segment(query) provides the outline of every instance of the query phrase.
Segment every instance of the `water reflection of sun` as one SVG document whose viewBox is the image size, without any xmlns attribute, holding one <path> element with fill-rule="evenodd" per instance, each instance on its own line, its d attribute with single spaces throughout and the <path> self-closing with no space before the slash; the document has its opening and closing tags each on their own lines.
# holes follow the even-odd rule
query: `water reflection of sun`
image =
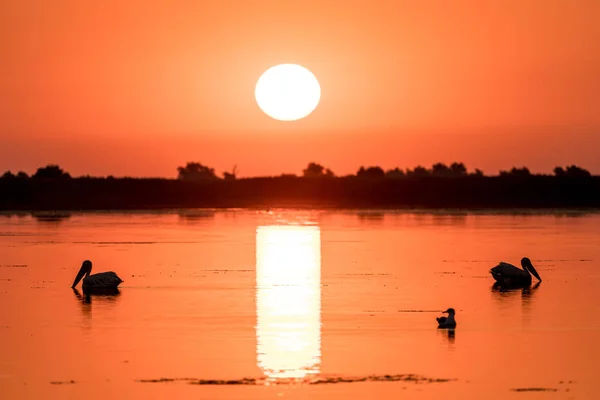
<svg viewBox="0 0 600 400">
<path fill-rule="evenodd" d="M 258 365 L 269 379 L 304 379 L 319 372 L 321 354 L 320 343 L 320 331 L 321 327 L 320 314 L 320 274 L 321 266 L 320 243 L 320 231 L 318 226 L 262 226 L 257 229 L 256 240 L 256 271 L 257 289 L 256 293 L 257 319 L 256 331 L 257 339 L 257 359 Z"/>
</svg>

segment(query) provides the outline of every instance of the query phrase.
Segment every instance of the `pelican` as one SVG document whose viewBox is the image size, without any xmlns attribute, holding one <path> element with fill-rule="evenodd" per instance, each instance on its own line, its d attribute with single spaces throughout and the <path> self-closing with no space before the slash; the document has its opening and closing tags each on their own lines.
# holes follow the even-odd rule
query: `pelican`
<svg viewBox="0 0 600 400">
<path fill-rule="evenodd" d="M 531 273 L 541 282 L 542 281 L 539 275 L 533 266 L 529 258 L 523 257 L 521 263 L 522 269 L 508 263 L 502 262 L 490 270 L 490 272 L 494 279 L 500 284 L 506 286 L 528 286 L 532 283 Z"/>
<path fill-rule="evenodd" d="M 455 310 L 452 308 L 448 308 L 447 310 L 442 312 L 443 313 L 447 313 L 448 317 L 443 316 L 441 317 L 436 318 L 436 319 L 438 323 L 438 328 L 455 328 L 457 324 L 455 318 L 454 319 L 455 314 Z"/>
<path fill-rule="evenodd" d="M 119 284 L 123 282 L 117 275 L 116 273 L 111 271 L 107 272 L 103 272 L 91 275 L 92 265 L 91 261 L 85 259 L 73 283 L 72 288 L 74 289 L 82 278 L 83 278 L 82 288 L 84 293 L 103 292 L 107 292 L 116 291 Z"/>
</svg>

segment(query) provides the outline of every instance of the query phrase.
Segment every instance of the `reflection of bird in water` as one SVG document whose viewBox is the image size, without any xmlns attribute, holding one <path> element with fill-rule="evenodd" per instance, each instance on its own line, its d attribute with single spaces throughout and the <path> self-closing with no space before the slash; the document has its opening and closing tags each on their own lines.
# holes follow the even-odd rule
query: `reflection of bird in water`
<svg viewBox="0 0 600 400">
<path fill-rule="evenodd" d="M 515 295 L 520 292 L 522 300 L 524 305 L 527 305 L 530 301 L 534 293 L 538 288 L 540 286 L 540 282 L 537 282 L 534 286 L 516 287 L 507 287 L 495 281 L 491 288 L 492 292 L 496 293 L 502 297 L 506 298 L 511 297 Z"/>
<path fill-rule="evenodd" d="M 447 345 L 448 344 L 450 349 L 453 349 L 455 342 L 455 329 L 453 328 L 449 328 L 445 329 L 437 329 L 438 334 L 442 336 L 443 336 L 443 341 L 447 341 Z"/>
<path fill-rule="evenodd" d="M 438 328 L 455 328 L 457 324 L 456 325 L 455 314 L 455 310 L 452 308 L 448 308 L 447 310 L 442 312 L 443 313 L 447 313 L 449 317 L 444 317 L 444 316 L 436 318 L 436 320 L 438 323 Z"/>
<path fill-rule="evenodd" d="M 521 261 L 522 269 L 519 268 L 509 263 L 501 262 L 496 266 L 490 270 L 492 277 L 500 284 L 509 287 L 522 287 L 531 285 L 532 280 L 531 275 L 532 273 L 541 283 L 541 279 L 528 257 L 524 257 Z"/>
<path fill-rule="evenodd" d="M 78 299 L 85 303 L 91 303 L 91 298 L 90 294 L 81 295 L 81 294 L 75 287 L 72 288 L 75 295 Z"/>
<path fill-rule="evenodd" d="M 81 306 L 82 317 L 81 324 L 82 328 L 89 330 L 91 327 L 92 308 L 91 299 L 89 294 L 80 295 L 82 294 L 75 288 L 73 288 L 73 292 L 79 301 Z"/>
<path fill-rule="evenodd" d="M 87 329 L 91 329 L 92 305 L 92 294 L 84 292 L 83 295 L 75 288 L 72 289 L 76 297 L 80 302 L 81 306 L 81 310 L 83 318 L 81 322 L 83 328 Z M 100 306 L 102 310 L 102 304 L 106 305 L 109 304 L 114 303 L 118 300 L 120 293 L 117 289 L 111 293 L 99 294 L 93 294 L 94 299 L 95 298 L 94 302 L 99 302 Z"/>
<path fill-rule="evenodd" d="M 113 302 L 117 299 L 115 298 L 120 295 L 120 291 L 117 289 L 111 292 L 103 293 L 89 293 L 84 292 L 83 296 L 76 288 L 73 288 L 73 291 L 76 297 L 84 303 L 92 304 L 92 296 L 103 299 L 103 302 Z"/>
<path fill-rule="evenodd" d="M 446 329 L 447 335 L 447 336 L 449 343 L 453 344 L 455 340 L 455 329 L 453 328 L 449 328 L 451 329 Z"/>
<path fill-rule="evenodd" d="M 522 289 L 522 298 L 525 300 L 529 300 L 535 291 L 536 290 L 537 290 L 540 285 L 541 282 L 537 282 L 534 286 L 529 287 L 529 286 Z"/>
<path fill-rule="evenodd" d="M 447 329 L 447 331 L 448 335 L 447 335 L 450 342 L 453 343 L 455 339 L 455 329 L 451 328 L 452 329 Z"/>
<path fill-rule="evenodd" d="M 110 294 L 118 291 L 117 286 L 123 282 L 113 271 L 99 273 L 91 275 L 92 265 L 91 261 L 85 260 L 82 264 L 82 266 L 77 275 L 73 283 L 72 288 L 75 288 L 81 279 L 83 278 L 82 288 L 85 293 L 101 293 Z"/>
</svg>

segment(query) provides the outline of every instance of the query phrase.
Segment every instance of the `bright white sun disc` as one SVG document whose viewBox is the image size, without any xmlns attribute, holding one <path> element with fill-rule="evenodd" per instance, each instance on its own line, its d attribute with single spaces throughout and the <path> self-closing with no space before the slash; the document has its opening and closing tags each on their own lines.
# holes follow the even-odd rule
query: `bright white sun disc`
<svg viewBox="0 0 600 400">
<path fill-rule="evenodd" d="M 318 105 L 321 97 L 321 89 L 318 81 L 314 74 L 304 67 L 296 64 L 281 64 L 272 67 L 265 71 L 258 80 L 255 90 L 255 97 L 258 105 L 263 112 L 272 118 L 283 121 L 292 121 L 301 119 L 312 113 Z"/>
</svg>

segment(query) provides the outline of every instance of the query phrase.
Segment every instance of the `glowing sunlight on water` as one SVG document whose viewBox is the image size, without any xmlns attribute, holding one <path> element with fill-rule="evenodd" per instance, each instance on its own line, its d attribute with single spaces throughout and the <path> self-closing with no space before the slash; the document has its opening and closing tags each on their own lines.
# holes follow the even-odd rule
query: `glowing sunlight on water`
<svg viewBox="0 0 600 400">
<path fill-rule="evenodd" d="M 318 374 L 321 356 L 321 296 L 320 283 L 321 273 L 320 230 L 318 226 L 260 226 L 256 232 L 256 299 L 257 323 L 256 328 L 258 365 L 269 379 L 302 379 L 313 374 Z"/>
</svg>

